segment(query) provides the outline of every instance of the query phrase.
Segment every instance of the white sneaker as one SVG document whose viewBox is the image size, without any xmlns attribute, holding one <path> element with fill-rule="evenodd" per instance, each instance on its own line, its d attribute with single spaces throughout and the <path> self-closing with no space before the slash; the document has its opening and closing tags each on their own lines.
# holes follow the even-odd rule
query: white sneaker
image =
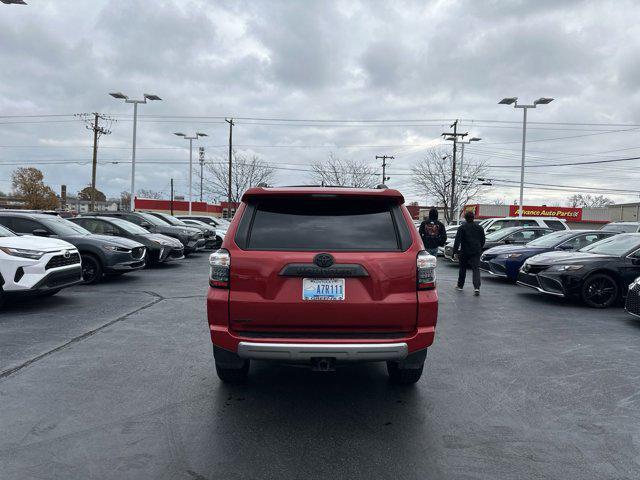
<svg viewBox="0 0 640 480">
<path fill-rule="evenodd" d="M 455 289 L 458 291 L 463 291 L 463 288 L 458 286 L 457 284 L 455 287 Z"/>
<path fill-rule="evenodd" d="M 480 291 L 479 289 L 475 289 L 474 292 L 474 296 L 478 296 L 480 295 Z"/>
</svg>

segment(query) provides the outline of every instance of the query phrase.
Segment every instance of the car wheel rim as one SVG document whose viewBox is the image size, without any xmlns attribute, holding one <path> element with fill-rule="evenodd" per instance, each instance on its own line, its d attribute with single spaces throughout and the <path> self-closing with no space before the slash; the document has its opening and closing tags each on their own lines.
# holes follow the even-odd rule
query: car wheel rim
<svg viewBox="0 0 640 480">
<path fill-rule="evenodd" d="M 84 260 L 82 266 L 82 275 L 84 280 L 88 282 L 94 279 L 96 274 L 96 267 L 94 262 L 90 260 Z"/>
<path fill-rule="evenodd" d="M 594 304 L 602 306 L 607 305 L 615 294 L 615 287 L 612 282 L 606 279 L 598 279 L 591 282 L 588 286 L 585 298 Z"/>
</svg>

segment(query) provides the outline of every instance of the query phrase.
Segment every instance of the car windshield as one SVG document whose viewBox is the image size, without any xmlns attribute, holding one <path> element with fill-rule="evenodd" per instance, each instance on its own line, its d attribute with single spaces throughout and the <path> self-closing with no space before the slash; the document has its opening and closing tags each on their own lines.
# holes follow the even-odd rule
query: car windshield
<svg viewBox="0 0 640 480">
<path fill-rule="evenodd" d="M 499 230 L 486 235 L 486 240 L 489 241 L 497 241 L 501 240 L 510 234 L 515 232 L 521 228 L 519 227 L 510 227 L 502 229 Z"/>
<path fill-rule="evenodd" d="M 145 221 L 155 226 L 166 227 L 168 223 L 150 214 L 142 212 L 137 212 L 137 214 L 141 216 Z"/>
<path fill-rule="evenodd" d="M 118 218 L 110 218 L 108 221 L 119 227 L 123 230 L 129 233 L 134 234 L 148 234 L 149 232 L 143 228 L 131 222 Z"/>
<path fill-rule="evenodd" d="M 164 214 L 159 214 L 161 218 L 167 222 L 168 223 L 174 226 L 188 226 L 183 221 L 177 218 L 170 215 Z"/>
<path fill-rule="evenodd" d="M 579 250 L 582 252 L 588 252 L 596 254 L 622 256 L 640 247 L 640 235 L 628 234 L 622 234 L 620 235 L 616 235 L 592 244 Z"/>
<path fill-rule="evenodd" d="M 0 225 L 0 237 L 9 237 L 18 236 L 16 235 L 8 229 Z"/>
<path fill-rule="evenodd" d="M 639 224 L 629 224 L 617 223 L 613 222 L 615 223 L 610 223 L 604 226 L 601 230 L 606 231 L 624 233 L 631 233 L 638 232 Z"/>
<path fill-rule="evenodd" d="M 545 235 L 526 244 L 529 246 L 536 247 L 554 247 L 560 243 L 567 240 L 576 234 L 574 232 L 560 231 Z"/>
<path fill-rule="evenodd" d="M 51 217 L 38 219 L 55 234 L 61 236 L 67 236 L 71 235 L 75 236 L 80 235 L 91 235 L 91 232 L 80 226 L 68 220 L 58 217 L 51 216 Z"/>
</svg>

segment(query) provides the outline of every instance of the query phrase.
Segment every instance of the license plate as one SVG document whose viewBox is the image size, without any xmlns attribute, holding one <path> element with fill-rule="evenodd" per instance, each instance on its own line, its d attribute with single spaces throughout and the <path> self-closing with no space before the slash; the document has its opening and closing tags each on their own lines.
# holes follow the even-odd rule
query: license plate
<svg viewBox="0 0 640 480">
<path fill-rule="evenodd" d="M 302 296 L 303 300 L 341 301 L 345 299 L 345 279 L 326 279 L 304 278 L 303 281 L 303 289 Z"/>
</svg>

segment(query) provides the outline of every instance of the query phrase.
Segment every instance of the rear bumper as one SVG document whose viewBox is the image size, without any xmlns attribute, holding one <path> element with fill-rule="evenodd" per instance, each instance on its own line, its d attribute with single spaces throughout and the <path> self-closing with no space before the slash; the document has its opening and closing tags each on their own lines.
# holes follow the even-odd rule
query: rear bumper
<svg viewBox="0 0 640 480">
<path fill-rule="evenodd" d="M 337 362 L 363 362 L 386 361 L 399 361 L 405 359 L 408 354 L 408 347 L 406 343 L 381 343 L 344 344 L 328 343 L 315 344 L 299 343 L 262 343 L 241 341 L 238 345 L 238 356 L 244 359 L 269 360 L 285 362 L 305 363 L 310 362 L 313 358 L 324 357 L 335 358 Z"/>
</svg>

